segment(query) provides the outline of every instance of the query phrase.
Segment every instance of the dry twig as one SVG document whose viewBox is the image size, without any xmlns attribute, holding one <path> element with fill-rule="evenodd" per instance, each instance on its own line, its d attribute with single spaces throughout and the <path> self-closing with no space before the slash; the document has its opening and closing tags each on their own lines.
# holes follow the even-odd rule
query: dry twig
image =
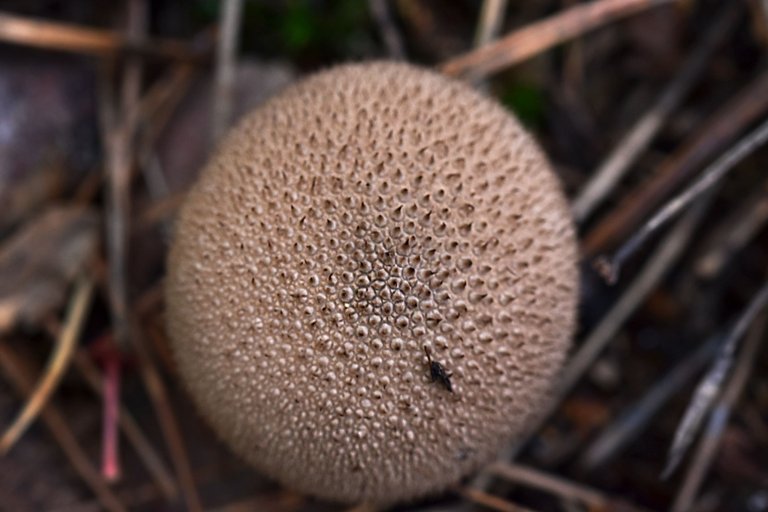
<svg viewBox="0 0 768 512">
<path fill-rule="evenodd" d="M 184 498 L 188 511 L 198 512 L 203 510 L 189 459 L 180 430 L 171 405 L 167 390 L 162 378 L 144 344 L 140 342 L 135 344 L 140 366 L 142 380 L 151 400 L 156 415 L 160 423 L 162 433 L 171 456 L 172 461 Z"/>
<path fill-rule="evenodd" d="M 723 384 L 734 362 L 734 356 L 739 342 L 760 311 L 768 304 L 768 282 L 755 295 L 748 306 L 739 317 L 723 342 L 716 360 L 697 388 L 685 414 L 679 425 L 672 445 L 669 452 L 667 464 L 661 477 L 666 478 L 672 474 L 681 461 L 697 432 L 701 424 L 721 390 Z"/>
<path fill-rule="evenodd" d="M 222 5 L 220 22 L 221 30 L 217 51 L 216 67 L 214 80 L 211 135 L 211 143 L 218 141 L 228 128 L 232 118 L 232 112 L 233 90 L 235 74 L 237 43 L 241 24 L 242 0 L 225 0 Z"/>
<path fill-rule="evenodd" d="M 54 50 L 89 54 L 103 57 L 110 56 L 122 51 L 130 53 L 187 61 L 201 61 L 205 55 L 196 51 L 184 42 L 166 39 L 146 40 L 139 42 L 133 41 L 115 32 L 62 23 L 29 19 L 24 17 L 0 12 L 0 41 L 22 45 Z"/>
<path fill-rule="evenodd" d="M 487 493 L 481 490 L 470 487 L 463 486 L 458 489 L 458 493 L 464 498 L 473 503 L 489 509 L 501 512 L 534 512 L 526 508 L 517 505 L 501 498 Z"/>
<path fill-rule="evenodd" d="M 481 8 L 480 17 L 476 29 L 473 47 L 478 48 L 486 45 L 498 37 L 498 32 L 500 31 L 507 5 L 507 0 L 484 0 Z M 483 80 L 482 77 L 469 74 L 466 79 L 475 85 L 480 91 L 488 91 L 488 82 Z"/>
<path fill-rule="evenodd" d="M 573 202 L 572 210 L 577 221 L 584 221 L 593 211 L 610 193 L 663 125 L 669 115 L 676 108 L 709 63 L 712 54 L 732 29 L 737 18 L 737 12 L 732 3 L 725 7 L 726 13 L 718 19 L 702 38 L 676 76 L 659 97 L 652 107 L 644 114 L 592 175 L 590 179 Z"/>
<path fill-rule="evenodd" d="M 614 456 L 636 437 L 664 404 L 674 397 L 677 392 L 697 375 L 713 355 L 720 337 L 716 336 L 705 343 L 691 355 L 685 357 L 679 364 L 648 391 L 640 401 L 627 407 L 612 424 L 606 427 L 590 444 L 584 451 L 579 464 L 583 468 L 589 471 L 600 467 L 609 459 Z"/>
<path fill-rule="evenodd" d="M 361 504 L 352 507 L 346 510 L 346 512 L 376 512 L 376 508 L 374 506 L 366 504 Z"/>
<path fill-rule="evenodd" d="M 591 510 L 605 510 L 621 508 L 628 511 L 633 510 L 637 512 L 638 508 L 624 503 L 618 506 L 619 501 L 596 490 L 587 487 L 543 472 L 530 467 L 514 464 L 497 462 L 490 467 L 489 471 L 507 480 L 520 484 L 547 491 L 565 501 L 578 501 L 583 503 Z"/>
<path fill-rule="evenodd" d="M 501 28 L 507 5 L 507 0 L 484 0 L 481 9 L 479 22 L 477 26 L 474 41 L 474 47 L 479 48 L 484 46 L 496 39 Z"/>
<path fill-rule="evenodd" d="M 598 0 L 587 4 L 578 5 L 544 20 L 530 24 L 507 35 L 492 43 L 449 60 L 439 66 L 442 72 L 452 76 L 470 75 L 475 78 L 481 78 L 527 59 L 556 45 L 612 22 L 655 6 L 671 3 L 674 0 Z"/>
<path fill-rule="evenodd" d="M 618 277 L 622 263 L 630 256 L 654 233 L 666 224 L 694 201 L 720 181 L 729 171 L 768 139 L 768 119 L 751 132 L 706 169 L 699 178 L 691 186 L 667 203 L 649 220 L 625 243 L 619 249 L 610 260 L 601 259 L 599 265 L 601 272 L 609 283 L 614 283 Z"/>
<path fill-rule="evenodd" d="M 693 501 L 712 462 L 733 408 L 743 391 L 753 367 L 753 363 L 765 334 L 766 315 L 763 315 L 751 329 L 737 363 L 733 376 L 725 388 L 721 398 L 715 406 L 709 421 L 704 435 L 700 441 L 696 454 L 690 466 L 680 490 L 676 497 L 672 507 L 672 512 L 684 512 L 691 509 Z"/>
<path fill-rule="evenodd" d="M 387 0 L 368 0 L 369 9 L 380 32 L 386 47 L 388 56 L 393 59 L 401 60 L 406 58 L 405 49 L 401 35 L 396 26 L 390 11 L 390 2 Z"/>
<path fill-rule="evenodd" d="M 744 200 L 743 206 L 741 205 L 720 224 L 709 238 L 704 249 L 694 265 L 696 276 L 702 279 L 710 279 L 718 276 L 733 254 L 750 243 L 760 231 L 768 222 L 768 181 L 754 195 Z"/>
<path fill-rule="evenodd" d="M 674 153 L 662 162 L 652 178 L 646 183 L 633 189 L 632 193 L 617 207 L 605 215 L 597 225 L 587 233 L 582 242 L 583 251 L 588 257 L 604 251 L 618 239 L 628 233 L 666 197 L 688 180 L 708 162 L 726 149 L 728 144 L 732 144 L 736 137 L 754 123 L 760 120 L 768 108 L 768 72 L 763 72 L 725 104 Z"/>
<path fill-rule="evenodd" d="M 167 181 L 155 151 L 155 146 L 157 142 L 180 103 L 191 87 L 197 74 L 197 69 L 189 63 L 178 63 L 152 86 L 141 99 L 139 105 L 139 137 L 137 143 L 136 157 L 139 169 L 142 173 L 150 195 L 154 199 L 163 198 L 168 195 L 169 189 Z M 212 45 L 212 37 L 216 30 L 210 28 L 203 31 L 195 37 L 195 46 L 208 51 Z"/>
<path fill-rule="evenodd" d="M 51 398 L 68 367 L 80 336 L 81 331 L 89 309 L 93 287 L 93 281 L 81 277 L 72 295 L 64 326 L 52 352 L 44 375 L 34 388 L 24 406 L 12 424 L 4 433 L 0 441 L 0 455 L 7 453 L 44 408 Z"/>
<path fill-rule="evenodd" d="M 128 226 L 130 215 L 130 194 L 131 172 L 134 161 L 133 149 L 134 136 L 139 113 L 138 102 L 142 76 L 142 65 L 140 60 L 134 57 L 128 59 L 125 66 L 121 90 L 120 114 L 118 119 L 113 118 L 111 104 L 103 105 L 108 111 L 103 113 L 104 123 L 102 127 L 107 153 L 107 168 L 109 187 L 109 194 L 107 206 L 107 244 L 109 275 L 109 298 L 115 332 L 113 337 L 124 350 L 130 338 L 127 305 L 127 279 L 126 275 Z M 131 0 L 128 4 L 128 23 L 126 38 L 133 41 L 143 40 L 146 24 L 146 4 L 144 0 Z"/>
</svg>

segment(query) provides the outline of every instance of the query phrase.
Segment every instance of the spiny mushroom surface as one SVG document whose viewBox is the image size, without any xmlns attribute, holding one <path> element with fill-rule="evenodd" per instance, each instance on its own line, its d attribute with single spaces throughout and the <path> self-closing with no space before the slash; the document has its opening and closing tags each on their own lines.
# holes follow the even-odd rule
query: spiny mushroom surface
<svg viewBox="0 0 768 512">
<path fill-rule="evenodd" d="M 252 113 L 225 140 L 185 202 L 178 220 L 166 287 L 168 327 L 181 375 L 205 417 L 238 454 L 286 485 L 323 498 L 351 502 L 390 503 L 440 491 L 489 460 L 506 443 L 518 436 L 543 404 L 567 350 L 574 323 L 577 282 L 575 240 L 569 211 L 557 180 L 535 143 L 505 109 L 460 83 L 408 65 L 382 62 L 335 67 L 300 82 Z"/>
</svg>

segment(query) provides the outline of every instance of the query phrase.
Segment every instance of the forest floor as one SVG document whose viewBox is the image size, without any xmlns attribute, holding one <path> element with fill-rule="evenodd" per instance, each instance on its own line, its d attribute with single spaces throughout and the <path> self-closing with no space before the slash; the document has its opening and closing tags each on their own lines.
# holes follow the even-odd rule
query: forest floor
<svg viewBox="0 0 768 512">
<path fill-rule="evenodd" d="M 119 510 L 313 511 L 346 509 L 283 489 L 232 455 L 198 416 L 176 377 L 164 329 L 162 287 L 166 251 L 175 211 L 220 134 L 241 115 L 299 77 L 341 61 L 401 58 L 471 82 L 514 112 L 543 145 L 572 202 L 583 255 L 579 330 L 553 405 L 538 425 L 500 460 L 441 496 L 392 510 L 768 511 L 768 351 L 765 346 L 768 293 L 768 149 L 760 146 L 768 136 L 768 2 L 700 0 L 394 1 L 166 1 L 128 0 L 121 2 L 10 0 L 0 10 L 0 372 L 0 510 L 114 511 Z"/>
</svg>

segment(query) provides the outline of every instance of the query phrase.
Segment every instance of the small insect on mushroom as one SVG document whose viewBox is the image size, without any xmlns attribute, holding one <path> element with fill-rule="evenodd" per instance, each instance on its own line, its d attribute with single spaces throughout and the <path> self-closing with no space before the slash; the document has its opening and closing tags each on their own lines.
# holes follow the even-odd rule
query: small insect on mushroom
<svg viewBox="0 0 768 512">
<path fill-rule="evenodd" d="M 439 381 L 449 392 L 453 392 L 450 378 L 452 375 L 441 363 L 432 360 L 431 355 L 427 346 L 424 346 L 424 350 L 427 356 L 430 369 L 431 382 Z"/>
</svg>

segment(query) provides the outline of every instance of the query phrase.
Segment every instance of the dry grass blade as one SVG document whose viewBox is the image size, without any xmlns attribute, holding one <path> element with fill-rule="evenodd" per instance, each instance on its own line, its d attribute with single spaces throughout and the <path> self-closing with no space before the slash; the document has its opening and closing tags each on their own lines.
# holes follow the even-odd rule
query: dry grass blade
<svg viewBox="0 0 768 512">
<path fill-rule="evenodd" d="M 610 260 L 605 260 L 605 264 L 601 264 L 603 276 L 610 282 L 614 283 L 618 277 L 622 263 L 630 256 L 654 233 L 666 224 L 694 201 L 720 181 L 727 173 L 768 139 L 768 119 L 740 141 L 706 169 L 699 178 L 691 186 L 667 203 L 649 220 L 625 243 L 619 249 Z"/>
<path fill-rule="evenodd" d="M 513 464 L 496 462 L 490 467 L 489 471 L 509 481 L 546 491 L 566 501 L 578 501 L 583 503 L 591 510 L 607 510 L 620 508 L 629 511 L 641 510 L 623 502 L 619 508 L 618 502 L 605 494 L 587 487 L 543 472 L 529 467 Z"/>
<path fill-rule="evenodd" d="M 139 342 L 135 344 L 140 366 L 142 380 L 151 400 L 156 415 L 160 423 L 162 433 L 168 447 L 174 467 L 185 501 L 188 510 L 194 512 L 203 510 L 189 459 L 177 421 L 175 417 L 165 385 L 162 380 L 161 376 L 143 343 Z"/>
<path fill-rule="evenodd" d="M 484 0 L 481 8 L 480 19 L 476 30 L 474 42 L 474 47 L 481 47 L 487 44 L 496 38 L 501 28 L 507 6 L 507 0 Z"/>
<path fill-rule="evenodd" d="M 682 253 L 691 237 L 703 214 L 703 207 L 696 210 L 680 221 L 673 231 L 660 243 L 658 248 L 619 300 L 603 319 L 587 337 L 564 370 L 558 389 L 565 391 L 572 387 L 606 345 L 616 334 L 623 324 L 649 294 L 658 284 L 666 272 Z"/>
<path fill-rule="evenodd" d="M 153 86 L 142 98 L 139 105 L 139 122 L 141 126 L 138 144 L 138 160 L 139 164 L 144 170 L 153 155 L 154 146 L 179 104 L 191 86 L 196 75 L 196 71 L 193 66 L 186 64 L 178 64 Z M 168 192 L 163 192 L 163 196 Z"/>
<path fill-rule="evenodd" d="M 659 245 L 657 249 L 621 297 L 600 322 L 587 336 L 565 367 L 555 390 L 551 404 L 544 412 L 532 429 L 532 433 L 537 432 L 599 355 L 620 329 L 633 312 L 641 305 L 648 295 L 658 284 L 686 247 L 703 214 L 705 204 L 702 204 L 683 218 Z M 516 448 L 521 449 L 522 444 Z"/>
<path fill-rule="evenodd" d="M 187 61 L 200 61 L 205 55 L 193 50 L 187 43 L 171 40 L 146 40 L 140 43 L 133 42 L 114 32 L 69 24 L 37 20 L 0 12 L 0 41 L 22 45 L 55 50 L 105 56 L 121 51 Z"/>
<path fill-rule="evenodd" d="M 376 512 L 376 508 L 370 505 L 365 504 L 361 504 L 345 510 L 347 511 L 345 512 Z"/>
<path fill-rule="evenodd" d="M 213 94 L 212 122 L 211 131 L 211 145 L 219 140 L 229 126 L 232 118 L 233 89 L 235 77 L 236 54 L 238 37 L 240 31 L 242 10 L 242 0 L 225 0 L 221 8 L 221 32 L 218 44 Z"/>
<path fill-rule="evenodd" d="M 545 490 L 566 500 L 575 500 L 583 502 L 591 508 L 605 509 L 610 500 L 598 492 L 553 476 L 534 469 L 514 464 L 504 463 L 495 463 L 489 469 L 492 473 L 512 482 Z"/>
<path fill-rule="evenodd" d="M 739 356 L 733 376 L 726 386 L 710 417 L 707 427 L 696 454 L 672 507 L 672 512 L 683 512 L 691 509 L 693 500 L 701 486 L 704 477 L 712 461 L 733 407 L 742 393 L 753 367 L 754 361 L 765 334 L 766 316 L 762 315 L 754 324 L 747 337 L 744 348 Z"/>
<path fill-rule="evenodd" d="M 653 106 L 647 111 L 598 168 L 573 202 L 573 213 L 577 221 L 584 221 L 609 194 L 657 133 L 671 113 L 686 95 L 708 64 L 714 51 L 731 31 L 737 19 L 737 12 L 733 4 L 729 4 L 723 13 L 703 37 L 671 83 L 666 88 Z"/>
<path fill-rule="evenodd" d="M 142 134 L 142 140 L 140 146 L 140 154 L 148 153 L 153 143 L 167 123 L 172 114 L 188 90 L 198 68 L 190 63 L 181 62 L 174 65 L 159 78 L 155 82 L 140 99 L 138 109 L 138 121 L 144 130 L 150 133 L 146 136 Z M 207 53 L 211 51 L 217 31 L 216 27 L 208 27 L 194 37 L 194 46 Z M 145 157 L 140 157 L 139 161 L 146 161 Z"/>
<path fill-rule="evenodd" d="M 157 224 L 170 220 L 175 214 L 180 207 L 187 195 L 188 190 L 182 190 L 171 194 L 155 201 L 146 207 L 142 212 L 136 224 L 138 229 L 147 228 Z"/>
<path fill-rule="evenodd" d="M 483 47 L 498 37 L 498 32 L 500 31 L 507 5 L 507 0 L 485 0 L 482 5 L 479 19 L 475 34 L 474 43 L 475 48 Z M 469 74 L 466 79 L 475 85 L 480 91 L 488 91 L 488 82 L 483 80 L 480 76 Z"/>
<path fill-rule="evenodd" d="M 665 159 L 647 182 L 633 189 L 631 194 L 615 208 L 602 217 L 599 223 L 584 236 L 582 246 L 584 254 L 591 256 L 604 251 L 630 232 L 658 207 L 659 203 L 697 174 L 703 168 L 733 144 L 737 137 L 762 118 L 768 110 L 768 72 L 763 71 L 706 120 L 673 154 Z"/>
<path fill-rule="evenodd" d="M 701 279 L 712 279 L 719 275 L 733 254 L 750 243 L 768 222 L 768 181 L 756 193 L 744 200 L 744 204 L 739 206 L 734 213 L 728 216 L 709 238 L 701 256 L 697 260 L 694 266 L 697 277 Z"/>
<path fill-rule="evenodd" d="M 406 57 L 403 41 L 401 36 L 392 18 L 390 10 L 390 3 L 386 0 L 368 0 L 369 9 L 375 21 L 387 49 L 387 53 L 390 58 L 400 60 Z"/>
<path fill-rule="evenodd" d="M 187 89 L 194 72 L 195 67 L 185 64 L 181 64 L 174 67 L 151 87 L 141 99 L 139 105 L 139 117 L 141 124 L 156 132 L 158 128 L 156 126 L 159 117 L 160 124 L 164 125 L 170 111 L 176 106 Z"/>
<path fill-rule="evenodd" d="M 697 388 L 685 414 L 677 429 L 668 457 L 667 463 L 661 478 L 668 478 L 678 466 L 692 442 L 712 404 L 721 391 L 726 378 L 733 364 L 735 353 L 739 342 L 757 315 L 768 303 L 768 281 L 755 295 L 748 306 L 737 320 L 733 327 L 723 341 L 716 360 Z"/>
<path fill-rule="evenodd" d="M 284 491 L 279 491 L 271 495 L 267 495 L 261 494 L 254 497 L 239 500 L 214 508 L 208 510 L 208 512 L 250 512 L 258 510 L 268 510 L 272 512 L 294 512 L 302 509 L 305 504 L 305 498 L 301 495 L 295 493 Z M 346 510 L 346 512 L 376 512 L 375 508 L 365 505 L 360 505 Z"/>
<path fill-rule="evenodd" d="M 31 393 L 22 410 L 0 439 L 0 455 L 8 452 L 18 440 L 31 423 L 35 420 L 51 397 L 68 367 L 76 348 L 77 343 L 89 309 L 93 288 L 93 282 L 86 278 L 81 278 L 78 282 L 72 296 L 63 328 L 50 357 L 48 365 L 42 378 Z"/>
<path fill-rule="evenodd" d="M 576 6 L 542 21 L 536 22 L 513 32 L 492 43 L 449 60 L 439 66 L 442 72 L 452 76 L 470 75 L 476 78 L 486 76 L 527 59 L 558 44 L 583 34 L 596 28 L 652 7 L 672 3 L 673 0 L 600 0 Z"/>
<path fill-rule="evenodd" d="M 526 508 L 521 507 L 508 501 L 480 490 L 464 486 L 458 489 L 458 493 L 470 502 L 488 509 L 500 512 L 534 512 Z"/>
<path fill-rule="evenodd" d="M 663 405 L 671 399 L 684 386 L 693 379 L 711 358 L 715 351 L 720 338 L 716 337 L 701 346 L 691 356 L 687 356 L 681 362 L 646 393 L 639 402 L 629 405 L 624 413 L 619 414 L 617 419 L 600 433 L 585 450 L 579 463 L 580 467 L 588 471 L 593 470 L 601 466 L 608 460 L 619 452 L 641 432 Z"/>
<path fill-rule="evenodd" d="M 139 106 L 139 129 L 137 145 L 137 157 L 138 166 L 143 175 L 149 194 L 153 199 L 164 198 L 170 193 L 167 179 L 155 150 L 157 142 L 183 99 L 187 94 L 199 72 L 196 67 L 188 63 L 178 63 L 154 84 L 141 99 Z M 208 28 L 195 37 L 195 45 L 208 50 L 213 43 L 212 39 L 216 29 Z M 167 222 L 162 228 L 167 231 Z"/>
<path fill-rule="evenodd" d="M 101 508 L 113 512 L 121 512 L 127 510 L 109 487 L 98 471 L 92 464 L 87 454 L 68 425 L 65 416 L 51 403 L 47 403 L 42 412 L 42 419 L 79 475 L 98 498 Z M 34 377 L 27 361 L 10 349 L 7 345 L 0 343 L 0 368 L 16 389 L 24 396 L 31 396 L 34 385 Z"/>
<path fill-rule="evenodd" d="M 119 119 L 110 119 L 105 115 L 105 121 L 102 127 L 107 153 L 107 169 L 109 185 L 109 196 L 107 204 L 107 244 L 109 275 L 109 296 L 116 340 L 120 346 L 125 347 L 129 338 L 128 329 L 127 283 L 126 268 L 127 263 L 128 223 L 130 212 L 130 193 L 131 169 L 134 164 L 133 141 L 139 114 L 139 105 L 138 101 L 142 76 L 142 66 L 140 58 L 132 57 L 126 61 L 122 83 L 120 113 Z M 146 25 L 146 3 L 142 0 L 131 0 L 128 4 L 128 25 L 125 38 L 132 41 L 143 41 Z"/>
</svg>

